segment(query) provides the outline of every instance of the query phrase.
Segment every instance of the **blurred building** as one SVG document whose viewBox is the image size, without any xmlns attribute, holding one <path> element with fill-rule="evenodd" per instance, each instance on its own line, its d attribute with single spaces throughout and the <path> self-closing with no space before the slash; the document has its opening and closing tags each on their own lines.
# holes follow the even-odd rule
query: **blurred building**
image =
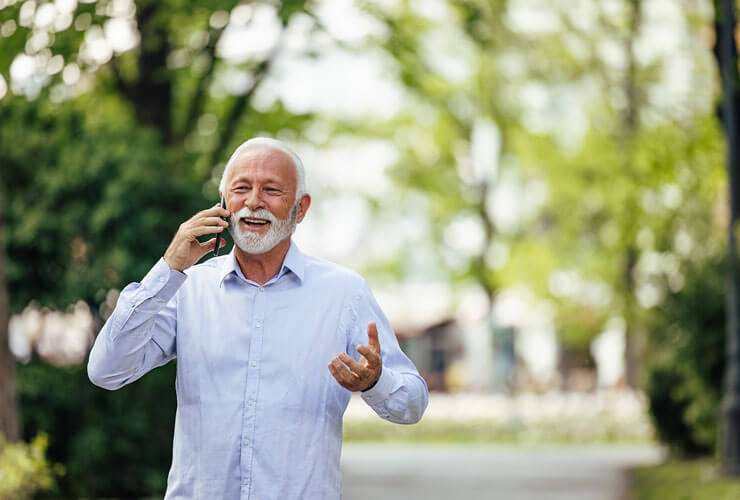
<svg viewBox="0 0 740 500">
<path fill-rule="evenodd" d="M 459 328 L 454 319 L 448 318 L 425 327 L 416 329 L 409 327 L 396 329 L 396 334 L 402 349 L 415 363 L 416 367 L 427 382 L 429 389 L 433 391 L 449 391 L 449 386 L 447 373 L 453 363 L 461 358 L 463 354 L 463 347 L 460 337 Z"/>
<path fill-rule="evenodd" d="M 412 359 L 432 391 L 451 392 L 490 392 L 508 394 L 526 392 L 544 392 L 552 390 L 583 392 L 624 386 L 624 324 L 616 318 L 608 323 L 603 331 L 586 349 L 564 346 L 558 341 L 551 305 L 523 289 L 506 290 L 499 294 L 494 305 L 493 319 L 483 313 L 454 315 L 451 306 L 440 302 L 440 288 L 424 287 L 409 290 L 400 287 L 394 291 L 382 290 L 377 294 L 392 323 L 402 349 Z"/>
</svg>

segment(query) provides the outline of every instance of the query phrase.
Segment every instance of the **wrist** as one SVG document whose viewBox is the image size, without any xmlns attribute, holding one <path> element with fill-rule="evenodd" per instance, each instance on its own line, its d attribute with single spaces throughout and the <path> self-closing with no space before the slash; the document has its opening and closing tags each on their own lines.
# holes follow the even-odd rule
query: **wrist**
<svg viewBox="0 0 740 500">
<path fill-rule="evenodd" d="M 380 380 L 380 376 L 382 372 L 382 367 L 380 372 L 374 382 L 364 389 L 361 390 L 361 392 L 366 392 L 370 390 L 377 385 L 378 381 Z"/>
<path fill-rule="evenodd" d="M 177 265 L 166 253 L 163 257 L 163 259 L 168 266 L 171 270 L 175 270 L 181 272 L 183 272 L 185 268 L 184 266 Z"/>
</svg>

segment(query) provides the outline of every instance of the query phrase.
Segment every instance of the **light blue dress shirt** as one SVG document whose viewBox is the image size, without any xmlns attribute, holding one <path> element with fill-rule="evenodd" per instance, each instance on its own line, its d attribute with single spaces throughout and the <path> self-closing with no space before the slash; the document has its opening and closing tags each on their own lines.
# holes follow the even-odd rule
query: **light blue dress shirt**
<svg viewBox="0 0 740 500">
<path fill-rule="evenodd" d="M 383 366 L 379 381 L 361 397 L 381 418 L 398 423 L 413 424 L 420 419 L 428 403 L 428 388 L 409 358 L 401 351 L 390 324 L 359 274 L 323 260 L 304 255 L 292 241 L 280 272 L 263 286 L 245 278 L 232 252 L 178 272 L 161 259 L 141 281 L 123 288 L 114 311 L 96 339 L 88 361 L 88 377 L 96 385 L 113 391 L 140 378 L 149 371 L 177 357 L 176 393 L 177 403 L 172 462 L 165 499 L 246 500 L 337 499 L 341 497 L 340 459 L 342 439 L 342 419 L 351 394 L 334 379 L 326 366 L 341 351 L 359 360 L 358 345 L 368 343 L 367 324 L 371 319 L 377 321 Z"/>
</svg>

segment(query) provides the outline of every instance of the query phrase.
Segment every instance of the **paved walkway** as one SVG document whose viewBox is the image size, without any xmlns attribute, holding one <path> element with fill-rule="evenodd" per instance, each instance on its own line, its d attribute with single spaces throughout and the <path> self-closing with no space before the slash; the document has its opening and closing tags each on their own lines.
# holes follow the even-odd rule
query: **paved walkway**
<svg viewBox="0 0 740 500">
<path fill-rule="evenodd" d="M 660 449 L 650 447 L 598 446 L 576 447 L 521 447 L 454 445 L 345 444 L 342 455 L 344 500 L 382 499 L 387 500 L 469 500 L 490 499 L 513 500 L 624 500 L 627 490 L 626 469 L 634 465 L 656 463 L 661 459 Z"/>
</svg>

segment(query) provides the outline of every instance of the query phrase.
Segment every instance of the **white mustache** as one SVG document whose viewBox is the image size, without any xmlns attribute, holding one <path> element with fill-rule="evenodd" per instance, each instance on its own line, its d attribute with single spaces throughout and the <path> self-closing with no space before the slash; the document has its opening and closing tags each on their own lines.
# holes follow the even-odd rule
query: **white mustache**
<svg viewBox="0 0 740 500">
<path fill-rule="evenodd" d="M 269 210 L 265 209 L 252 210 L 247 207 L 244 207 L 232 215 L 232 222 L 235 223 L 245 217 L 258 218 L 262 219 L 267 220 L 272 223 L 278 223 L 280 220 L 273 214 Z"/>
</svg>

